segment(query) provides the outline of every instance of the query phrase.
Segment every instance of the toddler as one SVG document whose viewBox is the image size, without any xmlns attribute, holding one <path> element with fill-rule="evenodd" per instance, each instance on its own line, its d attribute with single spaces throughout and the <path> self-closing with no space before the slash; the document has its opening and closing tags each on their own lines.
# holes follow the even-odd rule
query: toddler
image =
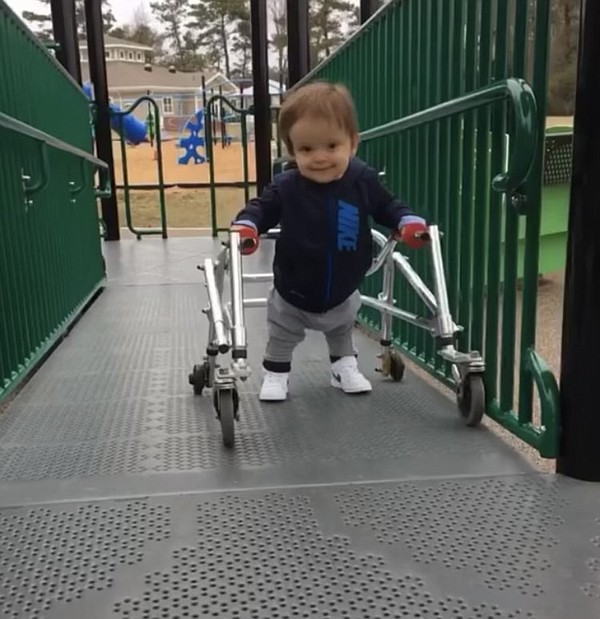
<svg viewBox="0 0 600 619">
<path fill-rule="evenodd" d="M 235 219 L 231 229 L 239 232 L 246 255 L 256 251 L 259 235 L 280 224 L 281 232 L 276 244 L 273 268 L 274 286 L 269 295 L 267 307 L 268 337 L 263 363 L 264 375 L 259 398 L 266 401 L 281 401 L 287 398 L 293 350 L 304 339 L 306 328 L 323 332 L 328 345 L 331 365 L 331 385 L 349 394 L 371 392 L 371 384 L 359 371 L 352 333 L 361 301 L 358 288 L 372 262 L 372 244 L 370 217 L 379 224 L 397 232 L 398 238 L 412 248 L 419 248 L 426 240 L 420 236 L 427 231 L 426 222 L 395 197 L 381 184 L 377 172 L 355 156 L 358 145 L 358 131 L 353 101 L 346 88 L 338 84 L 314 82 L 291 92 L 282 105 L 279 118 L 280 134 L 295 165 L 277 176 L 259 197 L 253 198 Z"/>
</svg>

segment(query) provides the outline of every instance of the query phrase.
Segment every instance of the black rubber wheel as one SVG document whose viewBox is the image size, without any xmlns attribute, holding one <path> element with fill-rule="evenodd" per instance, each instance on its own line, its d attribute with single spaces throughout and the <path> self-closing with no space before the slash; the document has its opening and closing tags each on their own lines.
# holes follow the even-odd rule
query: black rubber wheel
<svg viewBox="0 0 600 619">
<path fill-rule="evenodd" d="M 483 377 L 478 374 L 467 374 L 463 379 L 459 385 L 457 393 L 457 403 L 460 414 L 467 426 L 474 427 L 480 423 L 485 411 L 485 387 Z"/>
<path fill-rule="evenodd" d="M 398 382 L 402 380 L 405 372 L 405 365 L 403 360 L 400 354 L 396 351 L 392 351 L 390 354 L 390 375 L 394 381 Z"/>
<path fill-rule="evenodd" d="M 194 394 L 197 395 L 202 395 L 203 389 L 207 386 L 208 372 L 208 367 L 207 363 L 204 363 L 200 365 L 194 365 L 192 372 L 188 378 L 189 383 L 193 386 Z"/>
<path fill-rule="evenodd" d="M 234 446 L 235 438 L 235 430 L 234 425 L 237 414 L 238 396 L 236 389 L 223 389 L 215 392 L 214 398 L 215 406 L 221 425 L 223 444 L 230 449 Z"/>
</svg>

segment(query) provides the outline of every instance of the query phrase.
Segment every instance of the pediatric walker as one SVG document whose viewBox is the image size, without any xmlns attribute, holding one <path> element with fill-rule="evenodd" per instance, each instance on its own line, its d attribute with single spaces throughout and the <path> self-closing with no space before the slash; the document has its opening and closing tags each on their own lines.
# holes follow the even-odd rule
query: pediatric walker
<svg viewBox="0 0 600 619">
<path fill-rule="evenodd" d="M 432 293 L 403 255 L 395 250 L 397 241 L 394 237 L 387 238 L 378 231 L 372 230 L 372 238 L 379 249 L 367 276 L 383 268 L 383 288 L 376 298 L 362 295 L 362 304 L 381 312 L 381 373 L 397 381 L 404 376 L 404 364 L 399 354 L 391 345 L 392 318 L 395 317 L 428 331 L 436 340 L 438 354 L 452 364 L 452 373 L 456 387 L 458 410 L 467 426 L 478 426 L 485 411 L 484 362 L 480 352 L 460 353 L 454 344 L 457 333 L 463 329 L 455 324 L 450 313 L 438 226 L 431 225 L 428 231 L 434 286 Z M 221 424 L 223 441 L 226 447 L 234 447 L 235 427 L 239 414 L 238 380 L 246 381 L 252 371 L 247 360 L 247 337 L 244 319 L 244 308 L 266 307 L 266 298 L 243 298 L 243 282 L 269 282 L 273 280 L 273 273 L 243 274 L 240 236 L 239 232 L 229 232 L 229 240 L 216 259 L 206 258 L 200 268 L 204 273 L 210 306 L 203 310 L 209 321 L 208 343 L 203 363 L 194 366 L 189 378 L 195 394 L 201 395 L 205 387 L 212 387 L 214 407 Z M 393 296 L 396 270 L 400 272 L 429 309 L 431 317 L 425 318 L 396 307 Z M 224 304 L 222 299 L 225 275 L 228 271 L 230 280 L 231 302 Z M 229 365 L 218 365 L 217 357 L 232 352 Z M 277 238 L 278 230 L 267 233 L 267 238 Z"/>
</svg>

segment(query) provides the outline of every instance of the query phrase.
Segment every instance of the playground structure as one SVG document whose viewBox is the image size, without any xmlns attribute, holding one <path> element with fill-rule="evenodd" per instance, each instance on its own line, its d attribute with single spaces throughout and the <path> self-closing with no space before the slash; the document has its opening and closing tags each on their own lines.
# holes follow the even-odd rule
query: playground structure
<svg viewBox="0 0 600 619">
<path fill-rule="evenodd" d="M 397 252 L 375 233 L 385 249 L 360 291 L 371 306 L 361 309 L 356 337 L 359 359 L 371 359 L 382 350 L 374 339 L 388 328 L 383 371 L 391 374 L 407 361 L 402 383 L 379 379 L 368 363 L 364 371 L 376 387 L 368 398 L 354 399 L 329 388 L 329 362 L 315 337 L 299 350 L 291 398 L 276 408 L 259 404 L 257 372 L 238 385 L 240 413 L 233 450 L 223 449 L 222 426 L 213 413 L 213 397 L 193 396 L 187 382 L 189 370 L 207 348 L 202 304 L 232 312 L 232 327 L 247 326 L 249 358 L 259 358 L 265 335 L 264 318 L 251 311 L 237 322 L 244 305 L 237 251 L 227 250 L 234 288 L 231 300 L 204 289 L 197 265 L 221 267 L 219 238 L 118 240 L 110 155 L 110 120 L 106 89 L 98 87 L 95 135 L 102 158 L 91 155 L 90 104 L 78 86 L 0 0 L 0 220 L 0 397 L 6 409 L 0 416 L 0 615 L 13 618 L 146 617 L 344 617 L 456 617 L 558 619 L 596 619 L 599 614 L 598 497 L 583 480 L 599 481 L 597 394 L 597 192 L 591 183 L 600 168 L 600 138 L 592 118 L 576 115 L 573 152 L 575 191 L 571 202 L 561 391 L 536 350 L 535 325 L 543 225 L 542 190 L 550 154 L 569 150 L 570 137 L 543 142 L 549 2 L 390 1 L 345 44 L 306 77 L 345 81 L 356 95 L 362 134 L 360 155 L 443 236 L 430 252 Z M 485 414 L 479 428 L 464 428 L 448 396 L 462 397 L 453 364 L 440 354 L 440 342 L 408 316 L 423 318 L 434 290 L 436 319 L 445 314 L 433 260 L 444 265 L 448 309 L 457 351 L 481 351 Z M 489 430 L 500 426 L 560 467 L 565 476 L 543 474 Z M 269 240 L 242 265 L 264 297 L 274 248 Z M 266 108 L 254 110 L 257 189 L 269 168 Z M 588 45 L 584 47 L 582 89 L 592 110 L 600 99 Z M 586 0 L 586 39 L 596 52 L 600 14 L 597 3 Z M 253 33 L 267 45 L 265 3 L 252 1 Z M 102 31 L 100 3 L 87 1 L 89 37 Z M 403 257 L 425 286 L 391 275 Z M 210 192 L 218 188 L 216 154 L 204 165 L 179 167 L 208 170 Z M 243 192 L 250 192 L 248 149 L 242 149 Z M 98 236 L 97 199 L 101 200 L 107 241 Z M 41 84 L 46 105 L 32 105 Z M 163 145 L 159 131 L 155 138 L 159 162 Z M 102 47 L 88 47 L 104 63 Z M 535 414 L 533 399 L 541 402 L 541 417 Z M 240 132 L 250 116 L 240 116 Z M 159 192 L 169 183 L 158 177 Z"/>
</svg>

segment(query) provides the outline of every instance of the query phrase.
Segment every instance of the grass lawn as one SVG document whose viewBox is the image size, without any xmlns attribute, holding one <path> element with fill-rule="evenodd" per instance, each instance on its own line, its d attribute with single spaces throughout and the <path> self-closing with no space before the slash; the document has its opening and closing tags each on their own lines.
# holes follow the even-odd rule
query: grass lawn
<svg viewBox="0 0 600 619">
<path fill-rule="evenodd" d="M 203 189 L 183 189 L 173 188 L 165 191 L 165 199 L 168 228 L 210 228 L 211 224 L 210 191 Z M 158 191 L 138 191 L 130 191 L 132 224 L 135 228 L 160 227 L 159 195 Z M 220 227 L 226 226 L 244 205 L 244 193 L 243 189 L 228 188 L 216 189 L 217 222 Z M 119 208 L 119 219 L 122 226 L 126 226 L 124 191 L 118 191 L 117 196 Z M 251 189 L 251 197 L 255 189 Z"/>
</svg>

